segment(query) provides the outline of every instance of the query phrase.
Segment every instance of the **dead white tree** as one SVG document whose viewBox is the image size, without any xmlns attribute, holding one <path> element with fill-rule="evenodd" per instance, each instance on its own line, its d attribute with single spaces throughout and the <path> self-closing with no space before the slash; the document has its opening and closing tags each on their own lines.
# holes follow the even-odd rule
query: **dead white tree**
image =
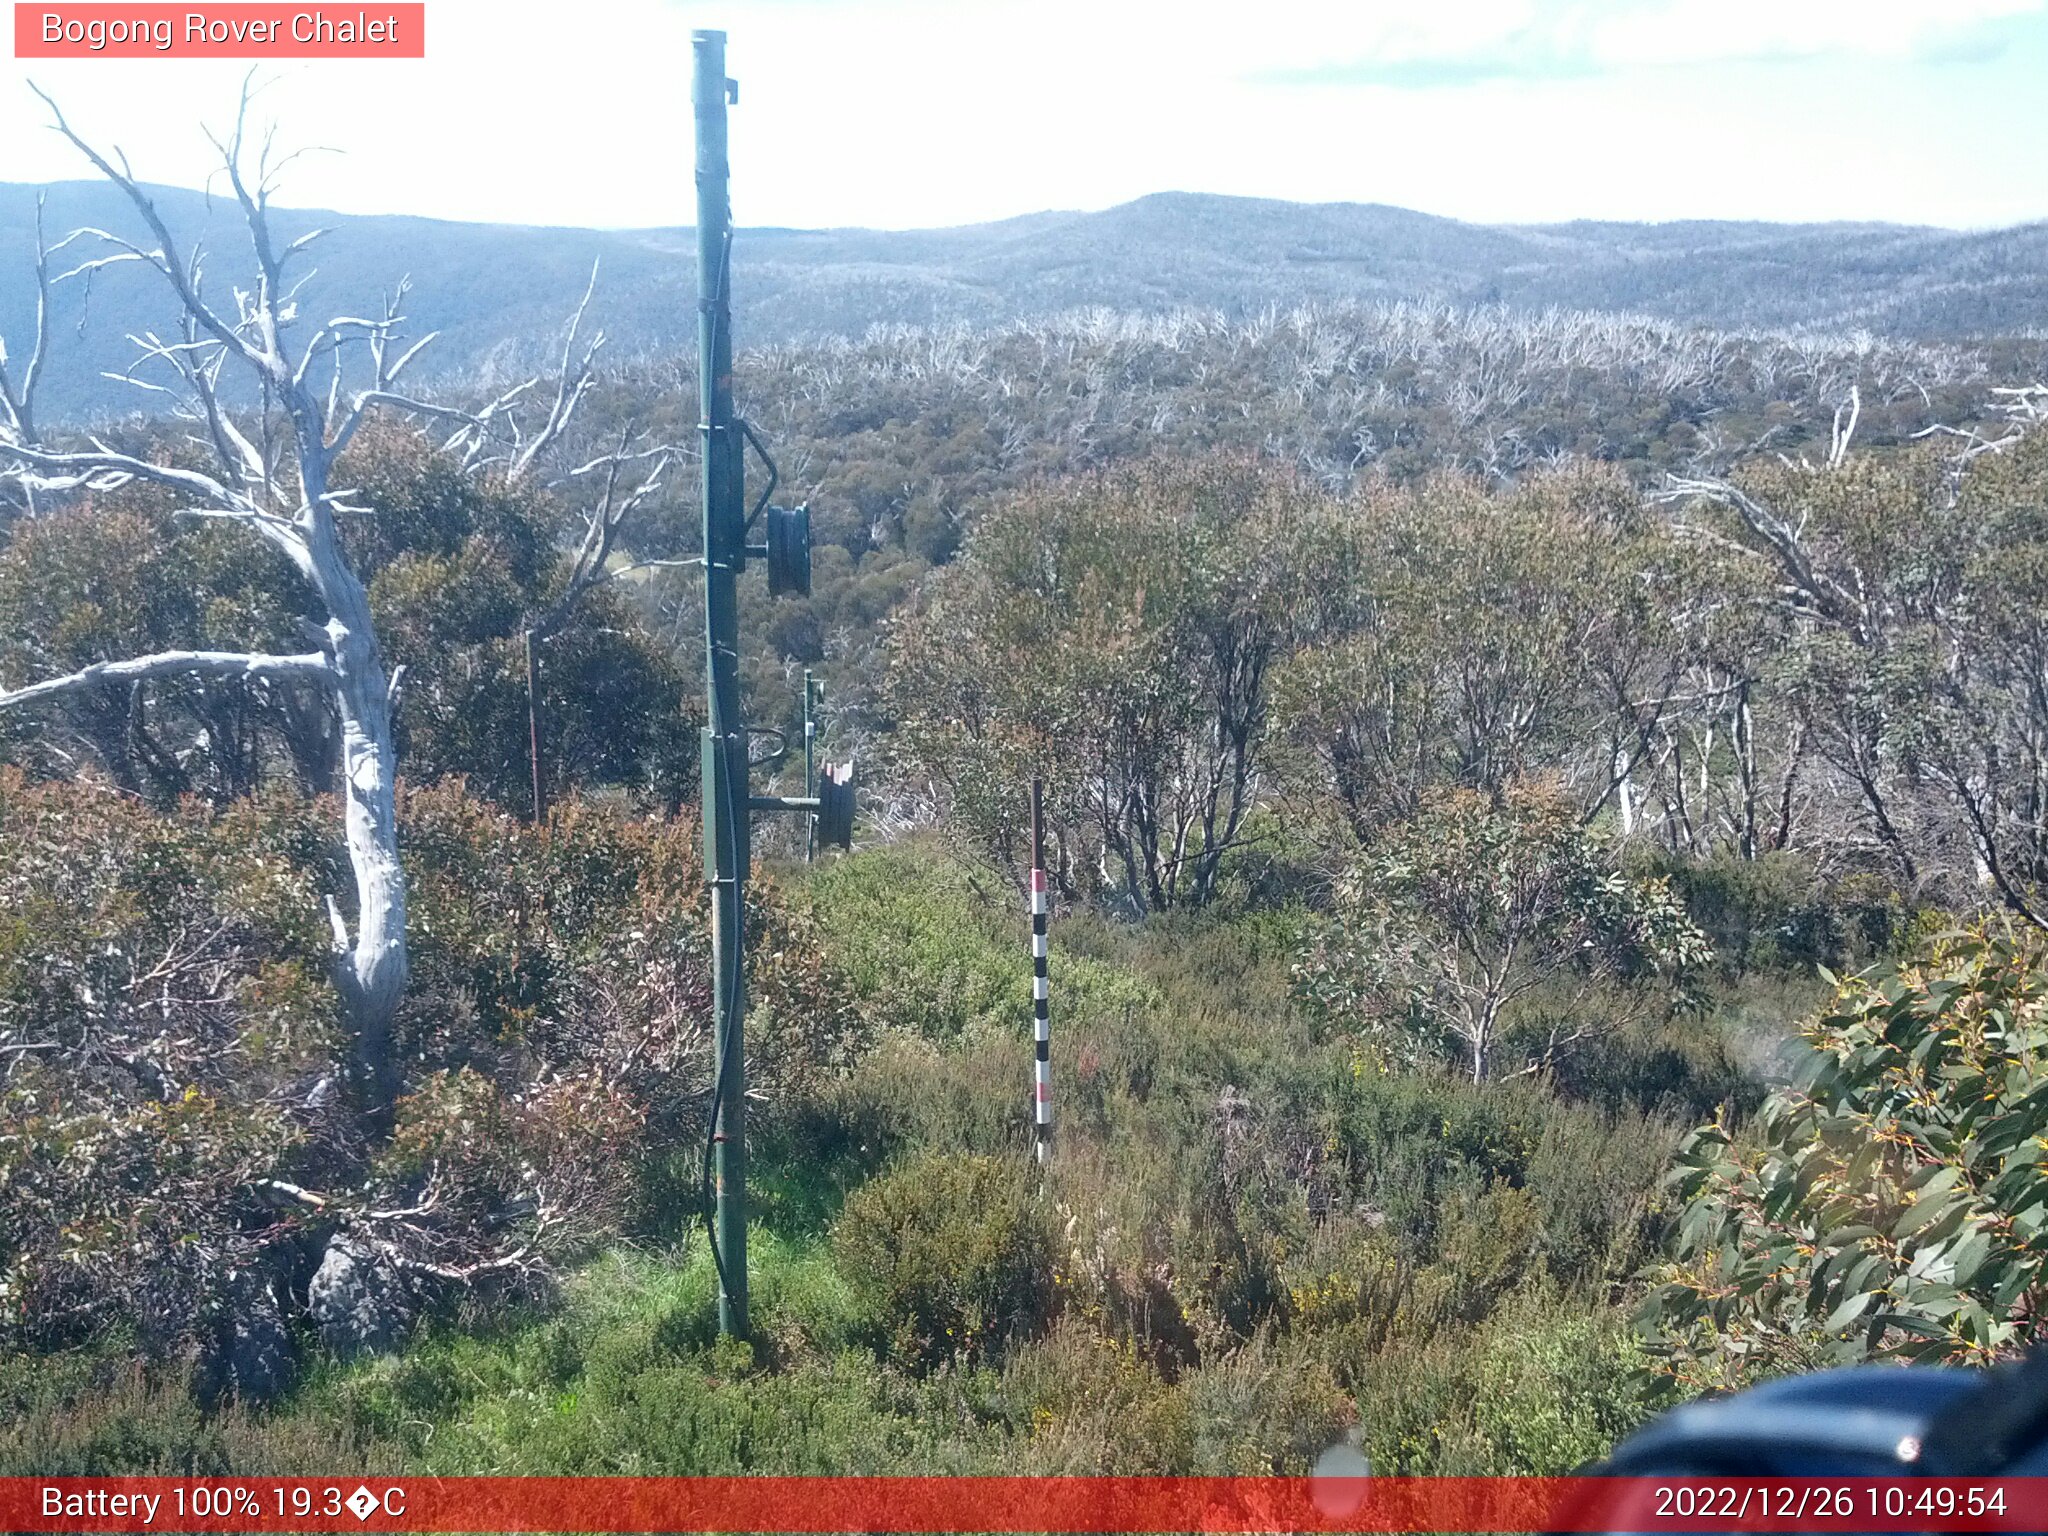
<svg viewBox="0 0 2048 1536">
<path fill-rule="evenodd" d="M 528 700 L 532 814 L 535 824 L 547 823 L 547 777 L 542 754 L 542 712 L 539 672 L 539 647 L 567 625 L 584 599 L 597 588 L 632 571 L 694 562 L 653 559 L 618 566 L 613 563 L 621 533 L 640 509 L 657 499 L 666 490 L 665 474 L 681 451 L 669 445 L 642 448 L 631 424 L 620 430 L 616 447 L 570 470 L 564 480 L 565 487 L 594 481 L 597 495 L 583 510 L 583 533 L 572 556 L 567 580 L 546 610 L 530 618 L 523 640 Z"/>
<path fill-rule="evenodd" d="M 400 337 L 404 283 L 376 316 L 337 315 L 302 340 L 297 295 L 308 276 L 291 270 L 324 231 L 316 230 L 278 247 L 268 214 L 277 174 L 291 157 L 275 160 L 268 132 L 248 167 L 250 89 L 244 85 L 231 136 L 211 137 L 248 231 L 255 280 L 225 310 L 205 291 L 202 250 L 181 251 L 167 223 L 118 148 L 110 159 L 75 132 L 53 99 L 39 89 L 57 130 L 126 196 L 148 233 L 135 242 L 108 230 L 84 227 L 38 253 L 39 316 L 34 348 L 19 378 L 0 371 L 0 473 L 30 497 L 152 483 L 187 500 L 179 515 L 230 522 L 267 543 L 305 579 L 325 617 L 306 626 L 309 649 L 292 655 L 178 650 L 104 663 L 0 692 L 2 710 L 107 682 L 194 675 L 298 680 L 323 688 L 338 717 L 345 843 L 354 878 L 353 922 L 333 893 L 327 899 L 337 982 L 352 1025 L 356 1060 L 374 1096 L 390 1093 L 389 1026 L 407 980 L 406 891 L 398 853 L 392 713 L 399 676 L 386 671 L 365 589 L 343 549 L 337 516 L 368 511 L 332 482 L 336 463 L 371 413 L 381 410 L 454 424 L 450 446 L 473 468 L 496 466 L 510 480 L 522 479 L 564 432 L 591 382 L 598 337 L 575 364 L 573 347 L 589 292 L 571 324 L 560 385 L 537 431 L 523 431 L 516 409 L 540 381 L 532 378 L 477 409 L 455 408 L 401 394 L 396 385 L 434 336 L 405 345 Z M 148 330 L 130 337 L 139 354 L 127 381 L 175 398 L 206 468 L 120 452 L 99 437 L 54 442 L 36 422 L 33 394 L 44 361 L 49 291 L 54 285 L 134 262 L 158 272 L 180 307 L 180 327 L 170 340 Z M 51 278 L 49 254 L 75 246 L 93 253 Z M 607 541 L 618 515 L 606 506 Z"/>
<path fill-rule="evenodd" d="M 17 365 L 9 353 L 4 337 L 0 337 L 0 431 L 22 440 L 36 439 L 34 404 L 47 353 L 50 322 L 50 251 L 45 238 L 44 217 L 46 195 L 40 192 L 36 199 L 34 237 L 34 280 L 36 299 L 33 333 L 26 358 Z M 32 490 L 21 487 L 25 510 L 32 512 L 36 509 Z"/>
</svg>

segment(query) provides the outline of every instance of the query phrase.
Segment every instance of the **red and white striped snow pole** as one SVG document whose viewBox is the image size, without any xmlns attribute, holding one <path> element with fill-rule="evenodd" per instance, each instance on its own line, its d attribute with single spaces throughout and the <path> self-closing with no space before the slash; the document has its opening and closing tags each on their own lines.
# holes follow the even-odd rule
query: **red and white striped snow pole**
<svg viewBox="0 0 2048 1536">
<path fill-rule="evenodd" d="M 1049 902 L 1044 860 L 1042 780 L 1032 780 L 1031 807 L 1032 859 L 1029 882 L 1032 936 L 1034 1020 L 1034 1121 L 1036 1160 L 1042 1168 L 1048 1161 L 1052 1122 L 1049 1053 L 1049 1015 L 1048 936 Z"/>
</svg>

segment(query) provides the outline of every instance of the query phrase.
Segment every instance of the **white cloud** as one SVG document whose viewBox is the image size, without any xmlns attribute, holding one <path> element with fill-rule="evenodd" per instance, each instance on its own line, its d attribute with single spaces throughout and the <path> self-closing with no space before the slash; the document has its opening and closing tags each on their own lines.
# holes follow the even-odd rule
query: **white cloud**
<svg viewBox="0 0 2048 1536">
<path fill-rule="evenodd" d="M 1411 6 L 1401 0 L 1358 8 L 1333 26 L 1305 26 L 1318 8 L 1308 0 L 1279 0 L 1278 24 L 1262 30 L 1261 38 L 1286 40 L 1278 57 L 1247 56 L 1246 71 L 1293 83 L 1364 83 L 1469 84 L 1495 78 L 1564 78 L 1619 70 L 1778 60 L 1917 59 L 2005 38 L 2011 23 L 2043 17 L 2048 0 L 1518 0 L 1488 0 L 1468 6 Z"/>
<path fill-rule="evenodd" d="M 1978 224 L 2048 215 L 2048 192 L 2032 169 L 2048 154 L 2048 131 L 2013 63 L 1960 71 L 1926 63 L 1932 50 L 1991 32 L 2048 65 L 2039 0 L 1258 0 L 626 0 L 430 0 L 426 61 L 283 63 L 264 101 L 288 140 L 344 150 L 294 166 L 284 196 L 301 205 L 525 222 L 656 224 L 690 220 L 689 29 L 724 26 L 743 93 L 733 123 L 736 211 L 746 223 L 908 225 L 966 222 L 1053 207 L 1097 207 L 1169 187 L 1322 200 L 1381 200 L 1467 217 L 1854 216 Z M 196 125 L 227 111 L 244 66 L 207 60 L 36 61 L 34 71 L 92 136 L 127 147 L 142 175 L 190 185 L 204 178 L 207 149 Z M 86 174 L 22 85 L 28 65 L 0 62 L 0 179 L 38 181 Z M 1816 59 L 1794 79 L 1738 62 L 1762 57 Z M 1801 164 L 1827 167 L 1822 185 L 1786 172 Z"/>
<path fill-rule="evenodd" d="M 2043 14 L 2043 0 L 1652 0 L 1615 7 L 1591 35 L 1591 52 L 1609 65 L 1663 65 L 1781 57 L 1804 58 L 1834 56 L 1909 59 L 1982 25 Z"/>
</svg>

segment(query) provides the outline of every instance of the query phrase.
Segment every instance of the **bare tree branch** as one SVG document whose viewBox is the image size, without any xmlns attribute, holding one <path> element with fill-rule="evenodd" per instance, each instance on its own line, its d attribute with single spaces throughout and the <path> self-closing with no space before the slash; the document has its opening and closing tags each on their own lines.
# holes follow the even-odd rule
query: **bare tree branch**
<svg viewBox="0 0 2048 1536">
<path fill-rule="evenodd" d="M 111 490 L 134 480 L 151 481 L 227 506 L 234 504 L 235 497 L 222 482 L 201 472 L 147 461 L 97 444 L 89 451 L 52 451 L 21 442 L 0 441 L 0 452 L 29 469 L 47 471 L 38 488 L 56 490 L 80 489 Z"/>
<path fill-rule="evenodd" d="M 34 401 L 47 350 L 49 323 L 49 251 L 46 245 L 43 217 L 47 194 L 39 192 L 36 199 L 34 280 L 36 292 L 36 311 L 30 352 L 17 381 L 10 373 L 4 339 L 0 339 L 0 410 L 6 414 L 1 422 L 16 438 L 29 439 L 35 437 Z"/>
<path fill-rule="evenodd" d="M 271 655 L 252 653 L 190 651 L 171 651 L 130 659 L 93 664 L 72 673 L 43 680 L 12 691 L 0 691 L 0 709 L 6 709 L 105 682 L 131 682 L 169 676 L 191 675 L 256 678 L 314 678 L 328 676 L 331 662 L 324 654 Z"/>
<path fill-rule="evenodd" d="M 1670 476 L 1666 488 L 1656 493 L 1654 499 L 1663 503 L 1706 500 L 1734 511 L 1752 534 L 1767 544 L 1796 591 L 1817 611 L 1863 638 L 1868 628 L 1863 601 L 1816 567 L 1798 529 L 1737 485 L 1725 479 Z"/>
<path fill-rule="evenodd" d="M 544 422 L 530 441 L 516 450 L 507 474 L 508 481 L 518 482 L 567 427 L 583 397 L 594 381 L 594 360 L 607 339 L 601 329 L 588 344 L 579 362 L 572 366 L 576 342 L 598 278 L 599 263 L 595 260 L 582 298 L 573 313 L 564 336 L 557 393 Z"/>
<path fill-rule="evenodd" d="M 53 97 L 32 82 L 30 87 L 51 111 L 56 129 L 129 199 L 160 244 L 156 253 L 146 253 L 126 241 L 114 241 L 163 272 L 185 309 L 212 335 L 256 366 L 268 370 L 274 361 L 206 305 L 197 289 L 192 287 L 176 255 L 176 244 L 155 205 L 126 168 L 125 155 L 118 168 L 74 131 Z M 247 90 L 245 85 L 242 106 L 246 111 Z"/>
<path fill-rule="evenodd" d="M 680 452 L 669 444 L 636 451 L 633 445 L 635 430 L 630 424 L 621 430 L 617 448 L 569 471 L 568 480 L 601 476 L 602 486 L 598 499 L 586 510 L 584 533 L 573 558 L 570 575 L 558 600 L 530 626 L 536 639 L 543 639 L 557 631 L 588 592 L 619 574 L 608 569 L 620 533 L 637 510 L 665 490 L 664 476 Z M 620 490 L 630 467 L 647 466 L 629 490 Z"/>
</svg>

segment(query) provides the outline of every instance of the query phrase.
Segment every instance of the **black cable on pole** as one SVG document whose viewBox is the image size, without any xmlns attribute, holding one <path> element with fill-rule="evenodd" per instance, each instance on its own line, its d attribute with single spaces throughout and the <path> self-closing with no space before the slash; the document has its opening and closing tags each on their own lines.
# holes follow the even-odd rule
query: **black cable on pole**
<svg viewBox="0 0 2048 1536">
<path fill-rule="evenodd" d="M 711 1106 L 700 1166 L 701 1211 L 721 1295 L 731 1294 L 717 1230 L 715 1184 L 712 1165 L 720 1130 L 724 1087 L 731 1061 L 733 1042 L 739 1032 L 732 1024 L 740 1005 L 744 962 L 744 910 L 740 910 L 734 925 L 734 962 L 726 1003 L 728 1026 L 721 1041 L 712 1086 Z M 727 831 L 731 846 L 737 854 L 739 824 L 734 799 L 727 794 Z M 717 749 L 724 754 L 725 773 L 730 774 L 730 754 L 722 740 Z"/>
<path fill-rule="evenodd" d="M 712 1161 L 720 1137 L 725 1086 L 731 1066 L 744 972 L 744 900 L 734 900 L 733 958 L 725 1005 L 726 1028 L 719 1043 L 700 1169 L 701 1209 L 721 1297 L 733 1294 L 717 1230 L 717 1193 Z M 737 892 L 743 889 L 743 874 L 738 862 L 741 852 L 738 804 L 730 784 L 731 758 L 728 741 L 720 737 L 715 749 L 721 754 L 719 772 L 727 781 L 725 829 L 733 860 L 731 876 Z M 727 228 L 722 245 L 714 318 L 729 345 L 731 323 L 729 302 L 732 231 Z M 709 401 L 700 401 L 700 413 L 709 421 Z M 710 473 L 708 456 L 701 472 Z M 720 337 L 713 331 L 713 349 Z M 706 548 L 707 572 L 710 550 Z"/>
</svg>

